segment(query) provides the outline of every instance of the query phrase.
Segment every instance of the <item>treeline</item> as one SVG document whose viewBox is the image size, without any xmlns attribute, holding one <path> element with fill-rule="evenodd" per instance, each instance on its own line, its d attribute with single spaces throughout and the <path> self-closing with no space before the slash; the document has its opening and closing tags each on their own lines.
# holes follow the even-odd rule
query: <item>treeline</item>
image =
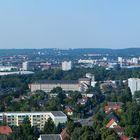
<svg viewBox="0 0 140 140">
<path fill-rule="evenodd" d="M 21 86 L 17 84 L 26 83 L 28 83 L 32 81 L 34 81 L 40 79 L 57 80 L 62 80 L 60 79 L 69 80 L 76 80 L 79 78 L 80 78 L 84 77 L 86 73 L 93 73 L 91 74 L 95 75 L 95 79 L 98 81 L 109 80 L 126 80 L 131 77 L 135 77 L 140 78 L 140 69 L 127 69 L 111 70 L 107 70 L 103 67 L 100 67 L 96 66 L 93 68 L 75 68 L 69 71 L 63 71 L 60 69 L 49 69 L 45 71 L 36 71 L 34 75 L 17 75 L 1 76 L 0 79 L 0 85 L 5 87 L 12 86 Z"/>
<path fill-rule="evenodd" d="M 95 75 L 95 80 L 99 81 L 110 80 L 126 80 L 131 77 L 135 77 L 140 78 L 140 70 L 138 69 L 126 69 L 112 70 L 107 70 L 103 67 L 94 66 L 96 67 L 92 68 L 76 68 L 66 72 L 59 69 L 51 69 L 44 71 L 39 71 L 35 73 L 36 74 L 32 76 L 32 81 L 39 79 L 57 80 L 62 80 L 60 79 L 69 80 L 78 80 L 76 79 L 84 77 L 86 73 L 93 73 L 91 74 Z"/>
</svg>

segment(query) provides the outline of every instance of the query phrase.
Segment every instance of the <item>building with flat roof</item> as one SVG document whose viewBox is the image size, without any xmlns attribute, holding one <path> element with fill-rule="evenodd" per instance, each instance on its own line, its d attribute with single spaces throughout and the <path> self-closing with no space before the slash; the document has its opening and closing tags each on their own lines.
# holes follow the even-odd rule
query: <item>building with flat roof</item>
<svg viewBox="0 0 140 140">
<path fill-rule="evenodd" d="M 130 89 L 133 96 L 135 92 L 140 90 L 140 79 L 136 78 L 129 78 L 128 81 L 128 86 Z"/>
<path fill-rule="evenodd" d="M 60 134 L 42 134 L 44 135 L 39 135 L 41 136 L 37 139 L 40 140 L 63 140 Z"/>
<path fill-rule="evenodd" d="M 28 62 L 26 61 L 27 62 L 23 62 L 22 65 L 22 70 L 23 70 L 27 71 L 28 69 Z"/>
<path fill-rule="evenodd" d="M 0 71 L 2 72 L 6 72 L 14 70 L 17 70 L 17 67 L 13 66 L 0 66 Z"/>
<path fill-rule="evenodd" d="M 28 117 L 31 123 L 31 126 L 37 126 L 41 131 L 44 127 L 45 123 L 48 119 L 49 118 L 51 118 L 56 126 L 60 123 L 66 123 L 67 119 L 67 116 L 61 111 L 53 111 L 49 112 L 1 112 L 0 115 L 0 122 L 4 122 L 8 124 L 10 126 L 19 126 L 23 121 L 25 117 Z"/>
<path fill-rule="evenodd" d="M 33 92 L 37 90 L 41 90 L 45 92 L 49 92 L 53 89 L 57 87 L 61 87 L 64 91 L 76 91 L 85 92 L 91 84 L 91 79 L 87 78 L 81 78 L 78 80 L 43 80 L 37 81 L 33 83 L 29 84 L 29 89 L 30 87 L 31 92 Z"/>
<path fill-rule="evenodd" d="M 70 61 L 66 61 L 62 62 L 62 70 L 64 71 L 68 71 L 72 69 L 72 62 Z"/>
</svg>

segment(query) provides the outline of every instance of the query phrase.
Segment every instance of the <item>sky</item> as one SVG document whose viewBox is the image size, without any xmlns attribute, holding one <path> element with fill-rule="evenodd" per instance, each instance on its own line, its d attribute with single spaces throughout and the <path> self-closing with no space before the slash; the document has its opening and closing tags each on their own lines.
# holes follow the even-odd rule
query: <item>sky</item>
<svg viewBox="0 0 140 140">
<path fill-rule="evenodd" d="M 140 0 L 1 0 L 0 3 L 0 48 L 63 48 L 61 49 L 70 48 L 131 48 L 135 48 L 140 47 Z"/>
</svg>

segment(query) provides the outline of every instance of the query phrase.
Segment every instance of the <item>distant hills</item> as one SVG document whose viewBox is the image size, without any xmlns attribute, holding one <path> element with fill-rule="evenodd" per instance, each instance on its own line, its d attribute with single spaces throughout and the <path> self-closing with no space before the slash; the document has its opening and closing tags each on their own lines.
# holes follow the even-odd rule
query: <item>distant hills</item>
<svg viewBox="0 0 140 140">
<path fill-rule="evenodd" d="M 43 53 L 47 55 L 60 54 L 74 55 L 76 56 L 87 54 L 104 54 L 104 55 L 108 54 L 110 56 L 140 56 L 140 48 L 134 48 L 118 49 L 114 49 L 98 48 L 78 48 L 76 49 L 64 49 L 66 50 L 60 49 L 0 49 L 0 56 L 4 56 L 19 55 L 33 55 L 31 54 L 37 55 Z"/>
</svg>

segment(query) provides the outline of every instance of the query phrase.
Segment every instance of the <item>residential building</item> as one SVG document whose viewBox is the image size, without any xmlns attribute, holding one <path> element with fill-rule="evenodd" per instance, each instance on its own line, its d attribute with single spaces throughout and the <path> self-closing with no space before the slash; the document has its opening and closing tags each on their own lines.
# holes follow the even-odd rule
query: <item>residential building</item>
<svg viewBox="0 0 140 140">
<path fill-rule="evenodd" d="M 11 75 L 30 75 L 35 73 L 31 71 L 10 71 L 12 72 L 8 71 L 6 72 L 0 72 L 0 76 Z"/>
<path fill-rule="evenodd" d="M 138 64 L 138 60 L 139 62 L 138 58 L 134 58 L 136 57 L 132 58 L 132 63 L 134 64 Z"/>
<path fill-rule="evenodd" d="M 97 82 L 95 80 L 95 76 L 94 75 L 90 73 L 86 73 L 86 77 L 90 79 L 91 79 L 91 86 L 94 87 L 95 87 L 95 86 Z"/>
<path fill-rule="evenodd" d="M 63 140 L 60 134 L 44 134 L 40 135 L 41 136 L 37 139 L 40 140 Z"/>
<path fill-rule="evenodd" d="M 26 61 L 27 62 L 23 62 L 22 65 L 22 70 L 27 71 L 28 69 L 28 62 Z"/>
<path fill-rule="evenodd" d="M 114 126 L 114 128 L 113 129 L 115 133 L 116 133 L 120 138 L 123 138 L 124 137 L 124 128 L 118 125 L 117 126 Z M 125 137 L 126 137 L 126 136 Z"/>
<path fill-rule="evenodd" d="M 123 62 L 123 58 L 122 57 L 118 57 L 118 62 L 121 63 Z"/>
<path fill-rule="evenodd" d="M 62 62 L 62 70 L 64 71 L 68 71 L 72 69 L 72 62 L 70 61 L 66 61 Z"/>
<path fill-rule="evenodd" d="M 8 126 L 0 126 L 0 135 L 10 135 L 12 133 L 12 129 Z"/>
<path fill-rule="evenodd" d="M 0 71 L 3 72 L 8 72 L 13 70 L 17 70 L 17 67 L 11 66 L 0 66 Z"/>
<path fill-rule="evenodd" d="M 68 132 L 66 127 L 65 130 L 64 128 L 60 134 L 45 134 L 39 135 L 41 136 L 37 139 L 40 140 L 64 140 L 68 138 L 69 140 L 70 136 Z"/>
<path fill-rule="evenodd" d="M 129 78 L 128 81 L 128 86 L 130 89 L 133 96 L 135 92 L 135 91 L 139 91 L 140 89 L 140 79 L 136 78 Z"/>
<path fill-rule="evenodd" d="M 65 111 L 68 116 L 72 116 L 74 111 L 74 109 L 70 106 L 65 106 Z"/>
<path fill-rule="evenodd" d="M 113 119 L 111 119 L 106 126 L 108 128 L 113 128 L 118 125 L 116 121 Z"/>
<path fill-rule="evenodd" d="M 112 110 L 115 111 L 119 111 L 121 108 L 123 104 L 122 102 L 108 102 L 106 107 L 105 105 L 105 113 L 107 114 L 111 112 Z"/>
<path fill-rule="evenodd" d="M 81 78 L 78 80 L 43 80 L 37 81 L 33 83 L 29 84 L 29 89 L 30 87 L 31 92 L 33 92 L 37 90 L 41 90 L 45 92 L 49 92 L 53 89 L 57 87 L 61 87 L 64 91 L 76 91 L 85 92 L 87 90 L 91 83 L 89 78 Z"/>
<path fill-rule="evenodd" d="M 112 120 L 116 120 L 114 121 L 118 123 L 119 121 L 119 119 L 117 115 L 113 112 L 112 112 L 108 114 L 106 118 L 109 120 L 114 119 Z"/>
<path fill-rule="evenodd" d="M 78 59 L 78 63 L 79 63 L 92 64 L 96 63 L 96 60 L 90 60 L 92 59 L 87 60 L 89 59 L 85 60 L 80 59 L 79 61 Z"/>
<path fill-rule="evenodd" d="M 87 96 L 83 96 L 85 97 L 82 97 L 82 99 L 78 99 L 77 104 L 85 105 L 87 102 L 88 101 L 88 97 Z"/>
<path fill-rule="evenodd" d="M 59 111 L 52 111 L 50 112 L 4 112 L 0 113 L 0 122 L 4 122 L 8 124 L 10 126 L 19 126 L 23 121 L 25 117 L 29 117 L 30 123 L 31 121 L 31 126 L 37 126 L 40 130 L 44 128 L 45 122 L 49 119 L 47 118 L 51 118 L 55 124 L 56 126 L 60 123 L 66 123 L 67 119 L 67 117 L 63 112 Z"/>
</svg>

